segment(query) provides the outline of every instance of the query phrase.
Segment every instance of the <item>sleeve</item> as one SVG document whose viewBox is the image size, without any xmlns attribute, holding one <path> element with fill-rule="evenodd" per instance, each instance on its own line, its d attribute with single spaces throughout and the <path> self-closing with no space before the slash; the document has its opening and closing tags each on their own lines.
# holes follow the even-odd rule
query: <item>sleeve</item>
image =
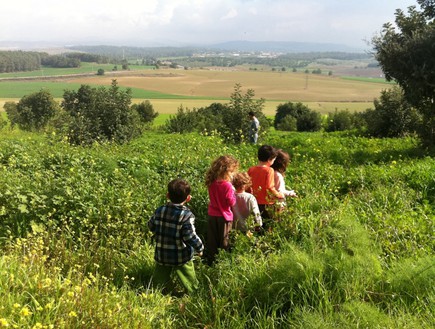
<svg viewBox="0 0 435 329">
<path fill-rule="evenodd" d="M 276 190 L 275 185 L 275 173 L 273 169 L 271 168 L 269 169 L 272 169 L 268 172 L 267 179 L 267 189 L 277 198 L 283 198 L 284 196 L 283 194 Z"/>
<path fill-rule="evenodd" d="M 228 182 L 227 186 L 226 197 L 226 198 L 228 202 L 228 206 L 231 207 L 235 205 L 236 201 L 236 197 L 234 188 L 232 184 Z"/>
<path fill-rule="evenodd" d="M 279 192 L 284 194 L 286 197 L 289 196 L 296 196 L 296 194 L 294 190 L 288 190 L 286 189 L 284 177 L 282 175 L 278 175 L 279 181 Z"/>
<path fill-rule="evenodd" d="M 191 213 L 190 215 L 185 221 L 182 226 L 182 238 L 185 243 L 190 246 L 198 253 L 202 252 L 204 250 L 204 246 L 201 239 L 199 237 L 196 233 L 194 223 L 195 216 Z"/>
<path fill-rule="evenodd" d="M 154 233 L 155 231 L 155 213 L 149 220 L 147 224 L 148 227 L 150 231 Z"/>
<path fill-rule="evenodd" d="M 252 194 L 252 197 L 250 197 L 249 204 L 250 209 L 251 213 L 253 213 L 255 217 L 255 219 L 257 226 L 263 226 L 261 214 L 260 212 L 256 198 Z"/>
</svg>

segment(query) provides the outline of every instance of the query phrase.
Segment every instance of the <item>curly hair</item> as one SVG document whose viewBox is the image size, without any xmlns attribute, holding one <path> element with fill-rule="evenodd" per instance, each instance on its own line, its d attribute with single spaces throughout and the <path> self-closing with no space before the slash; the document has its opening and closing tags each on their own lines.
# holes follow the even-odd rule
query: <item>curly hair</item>
<svg viewBox="0 0 435 329">
<path fill-rule="evenodd" d="M 232 183 L 236 190 L 241 189 L 244 185 L 245 187 L 245 189 L 250 187 L 252 185 L 252 181 L 250 176 L 247 173 L 243 172 L 245 173 L 237 173 L 234 175 Z"/>
<path fill-rule="evenodd" d="M 234 156 L 229 155 L 221 156 L 214 160 L 206 174 L 205 180 L 206 186 L 210 186 L 213 182 L 219 179 L 231 181 L 231 173 L 237 171 L 239 164 L 238 160 L 233 157 Z"/>
<path fill-rule="evenodd" d="M 281 149 L 280 149 L 278 150 L 277 151 L 277 157 L 276 157 L 274 162 L 271 166 L 274 170 L 282 174 L 286 173 L 286 169 L 290 161 L 290 157 L 289 154 Z"/>
</svg>

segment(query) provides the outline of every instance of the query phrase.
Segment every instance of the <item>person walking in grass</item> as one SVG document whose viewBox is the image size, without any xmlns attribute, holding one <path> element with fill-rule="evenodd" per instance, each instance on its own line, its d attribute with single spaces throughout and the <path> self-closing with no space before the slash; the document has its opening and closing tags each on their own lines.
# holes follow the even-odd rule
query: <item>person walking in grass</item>
<svg viewBox="0 0 435 329">
<path fill-rule="evenodd" d="M 256 117 L 254 112 L 252 111 L 248 112 L 251 122 L 249 133 L 249 139 L 250 143 L 255 144 L 257 143 L 258 137 L 258 133 L 260 128 L 260 124 L 258 119 Z"/>
<path fill-rule="evenodd" d="M 281 193 L 286 197 L 297 197 L 296 191 L 292 190 L 288 190 L 285 185 L 285 181 L 284 179 L 287 167 L 290 162 L 290 158 L 289 154 L 281 149 L 277 150 L 277 156 L 275 160 L 271 166 L 274 170 L 274 177 L 275 187 L 277 191 Z M 285 198 L 283 199 L 278 199 L 276 203 L 278 212 L 282 211 L 285 208 L 286 204 Z"/>
<path fill-rule="evenodd" d="M 152 280 L 154 284 L 162 287 L 165 293 L 172 293 L 175 288 L 170 276 L 174 273 L 178 278 L 187 292 L 190 293 L 198 288 L 198 281 L 195 272 L 193 261 L 195 253 L 202 257 L 204 246 L 200 238 L 196 233 L 194 223 L 195 218 L 192 212 L 186 205 L 191 199 L 191 187 L 184 179 L 175 179 L 169 182 L 168 187 L 167 197 L 170 201 L 157 209 L 148 222 L 148 227 L 154 235 L 155 244 L 155 251 L 154 258 L 156 262 Z"/>
<path fill-rule="evenodd" d="M 250 225 L 246 222 L 249 216 L 253 215 L 255 220 L 254 227 L 258 232 L 262 225 L 262 220 L 256 198 L 252 194 L 245 191 L 250 188 L 252 184 L 250 176 L 246 173 L 236 173 L 233 178 L 233 185 L 236 191 L 236 202 L 232 209 L 234 217 L 234 228 L 243 232 L 248 232 Z"/>
<path fill-rule="evenodd" d="M 269 145 L 262 145 L 258 150 L 257 156 L 258 160 L 258 164 L 249 168 L 248 170 L 248 174 L 251 178 L 252 182 L 252 186 L 251 190 L 253 195 L 256 197 L 263 220 L 263 226 L 268 224 L 273 218 L 273 206 L 277 199 L 284 199 L 284 194 L 276 190 L 274 176 L 274 169 L 271 167 L 275 160 L 278 154 L 276 149 Z"/>
<path fill-rule="evenodd" d="M 216 255 L 220 249 L 229 250 L 229 234 L 232 228 L 233 216 L 231 208 L 236 202 L 234 187 L 232 185 L 233 174 L 237 171 L 239 164 L 238 160 L 229 155 L 223 155 L 214 160 L 207 172 L 205 182 L 208 189 L 209 198 L 208 213 L 207 244 L 207 252 L 208 264 L 212 265 L 215 260 Z"/>
</svg>

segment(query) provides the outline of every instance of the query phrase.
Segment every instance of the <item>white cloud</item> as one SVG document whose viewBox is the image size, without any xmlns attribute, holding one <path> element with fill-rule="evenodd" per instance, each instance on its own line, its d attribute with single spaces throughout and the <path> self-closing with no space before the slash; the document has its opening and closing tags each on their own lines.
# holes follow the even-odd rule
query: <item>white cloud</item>
<svg viewBox="0 0 435 329">
<path fill-rule="evenodd" d="M 126 0 L 122 1 L 108 0 L 62 0 L 15 0 L 4 2 L 0 11 L 0 41 L 16 40 L 21 41 L 50 40 L 63 43 L 102 42 L 113 44 L 137 43 L 143 47 L 147 42 L 176 40 L 182 43 L 210 43 L 241 39 L 256 41 L 274 40 L 279 41 L 300 41 L 341 43 L 353 45 L 362 44 L 362 38 L 369 38 L 382 29 L 382 24 L 394 19 L 395 8 L 405 9 L 411 5 L 416 5 L 414 0 L 368 0 L 364 1 L 314 0 L 220 0 Z"/>
<path fill-rule="evenodd" d="M 226 20 L 234 18 L 238 16 L 238 11 L 236 9 L 232 8 L 225 16 L 221 17 L 221 20 Z"/>
</svg>

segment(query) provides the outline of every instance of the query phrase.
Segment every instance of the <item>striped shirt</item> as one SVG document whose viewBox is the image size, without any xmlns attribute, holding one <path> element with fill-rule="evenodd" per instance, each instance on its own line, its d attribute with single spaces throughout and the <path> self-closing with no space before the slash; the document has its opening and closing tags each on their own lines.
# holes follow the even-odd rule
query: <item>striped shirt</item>
<svg viewBox="0 0 435 329">
<path fill-rule="evenodd" d="M 182 205 L 169 202 L 167 204 L 158 208 L 148 222 L 148 227 L 154 235 L 156 245 L 154 258 L 157 263 L 164 265 L 176 266 L 185 264 L 193 258 L 195 252 L 199 253 L 203 251 L 204 246 L 201 240 L 195 231 L 194 222 L 195 217 L 188 207 Z"/>
</svg>

